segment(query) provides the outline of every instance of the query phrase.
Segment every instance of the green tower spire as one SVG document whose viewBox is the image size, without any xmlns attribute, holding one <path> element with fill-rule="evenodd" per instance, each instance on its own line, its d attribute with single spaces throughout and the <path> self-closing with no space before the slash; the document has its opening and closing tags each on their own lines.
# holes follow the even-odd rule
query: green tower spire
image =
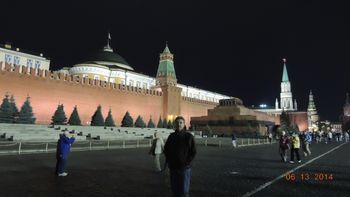
<svg viewBox="0 0 350 197">
<path fill-rule="evenodd" d="M 166 42 L 166 46 L 164 50 L 163 49 L 163 53 L 171 53 L 168 47 L 168 42 Z"/>
<path fill-rule="evenodd" d="M 160 60 L 157 72 L 157 85 L 167 85 L 165 84 L 172 85 L 176 85 L 177 82 L 175 70 L 174 68 L 173 55 L 170 51 L 168 47 L 168 45 L 166 42 L 166 46 L 162 53 L 160 55 Z"/>
<path fill-rule="evenodd" d="M 284 57 L 283 59 L 284 64 L 283 71 L 282 82 L 288 82 L 289 80 L 287 69 L 286 63 L 286 59 Z"/>
</svg>

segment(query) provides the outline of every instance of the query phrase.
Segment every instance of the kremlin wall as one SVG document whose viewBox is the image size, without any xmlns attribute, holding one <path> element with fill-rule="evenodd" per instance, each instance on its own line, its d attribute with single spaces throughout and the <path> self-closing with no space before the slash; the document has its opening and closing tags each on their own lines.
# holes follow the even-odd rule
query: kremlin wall
<svg viewBox="0 0 350 197">
<path fill-rule="evenodd" d="M 308 128 L 308 117 L 306 113 L 297 111 L 296 102 L 293 107 L 291 88 L 285 64 L 283 73 L 281 99 L 281 109 L 276 103 L 276 109 L 267 111 L 261 111 L 247 108 L 243 106 L 243 102 L 239 98 L 231 97 L 177 83 L 177 79 L 174 64 L 174 58 L 167 45 L 161 54 L 156 77 L 147 76 L 136 72 L 121 56 L 113 51 L 107 39 L 107 45 L 94 56 L 90 56 L 87 61 L 54 72 L 47 69 L 36 67 L 29 64 L 25 66 L 17 64 L 12 59 L 11 54 L 4 54 L 7 58 L 0 62 L 0 96 L 13 95 L 18 109 L 29 95 L 37 124 L 50 124 L 53 115 L 59 104 L 63 104 L 65 113 L 68 119 L 76 105 L 83 125 L 90 125 L 91 118 L 99 105 L 101 105 L 104 118 L 106 117 L 110 108 L 116 125 L 119 126 L 127 110 L 135 121 L 139 114 L 146 123 L 151 117 L 155 125 L 160 118 L 173 121 L 179 114 L 185 118 L 187 128 L 191 125 L 197 130 L 219 134 L 231 134 L 233 131 L 241 135 L 245 133 L 266 135 L 273 126 L 280 123 L 280 114 L 282 110 L 288 111 L 292 124 L 296 124 L 301 131 Z M 23 57 L 16 51 L 12 51 L 13 55 L 21 62 Z M 7 50 L 12 49 L 8 46 Z"/>
<path fill-rule="evenodd" d="M 117 125 L 119 125 L 126 111 L 129 111 L 131 115 L 135 120 L 138 115 L 142 116 L 145 122 L 148 122 L 149 118 L 152 117 L 153 122 L 157 123 L 160 116 L 164 117 L 163 100 L 164 95 L 161 91 L 145 89 L 86 78 L 81 79 L 79 76 L 74 76 L 60 73 L 56 73 L 46 70 L 36 69 L 32 68 L 28 69 L 24 66 L 6 64 L 0 63 L 0 95 L 14 95 L 18 108 L 23 103 L 29 94 L 30 99 L 36 119 L 36 123 L 41 124 L 49 124 L 58 104 L 63 104 L 68 118 L 76 104 L 81 120 L 84 125 L 89 125 L 93 114 L 100 104 L 105 118 L 110 108 L 112 110 L 112 114 Z M 180 114 L 186 119 L 187 126 L 189 127 L 190 117 L 195 116 L 200 116 L 206 113 L 208 109 L 214 108 L 217 103 L 186 97 L 181 97 L 179 93 L 180 103 L 170 103 L 169 107 L 177 108 L 178 113 L 165 115 L 169 119 L 173 119 Z"/>
</svg>

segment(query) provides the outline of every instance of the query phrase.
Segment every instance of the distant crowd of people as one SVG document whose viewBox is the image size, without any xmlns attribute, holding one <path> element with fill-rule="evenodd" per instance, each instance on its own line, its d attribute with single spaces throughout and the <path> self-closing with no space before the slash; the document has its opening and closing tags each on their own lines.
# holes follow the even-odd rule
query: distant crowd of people
<svg viewBox="0 0 350 197">
<path fill-rule="evenodd" d="M 297 162 L 301 164 L 301 159 L 299 154 L 299 150 L 301 147 L 304 157 L 310 156 L 311 154 L 310 146 L 313 141 L 317 143 L 324 141 L 327 144 L 333 142 L 331 141 L 341 142 L 344 140 L 345 142 L 349 142 L 349 131 L 341 132 L 316 132 L 306 131 L 299 133 L 301 134 L 294 133 L 290 135 L 287 135 L 286 131 L 282 131 L 281 135 L 279 139 L 279 151 L 281 158 L 282 162 L 287 162 L 287 150 L 290 150 L 290 158 L 289 162 L 294 164 L 294 156 L 296 156 Z"/>
<path fill-rule="evenodd" d="M 324 141 L 327 145 L 327 143 L 331 143 L 333 141 L 339 142 L 346 141 L 344 142 L 349 142 L 350 131 L 343 131 L 345 132 L 337 131 L 333 131 L 323 132 L 325 131 L 317 132 L 319 131 L 315 132 L 314 131 L 313 136 L 314 138 L 317 143 Z"/>
</svg>

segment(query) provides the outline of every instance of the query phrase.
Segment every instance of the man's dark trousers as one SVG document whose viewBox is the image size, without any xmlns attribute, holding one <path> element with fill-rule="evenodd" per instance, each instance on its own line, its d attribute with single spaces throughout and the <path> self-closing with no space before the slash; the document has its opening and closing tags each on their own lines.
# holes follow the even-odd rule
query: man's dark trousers
<svg viewBox="0 0 350 197">
<path fill-rule="evenodd" d="M 59 157 L 58 162 L 57 169 L 59 174 L 60 172 L 60 174 L 64 172 L 65 172 L 66 168 L 67 160 L 66 158 L 60 158 Z"/>
<path fill-rule="evenodd" d="M 171 169 L 170 172 L 170 177 L 172 193 L 172 197 L 187 197 L 189 196 L 189 192 L 191 173 L 191 169 L 192 168 L 188 167 L 184 169 L 175 169 L 177 170 Z"/>
</svg>

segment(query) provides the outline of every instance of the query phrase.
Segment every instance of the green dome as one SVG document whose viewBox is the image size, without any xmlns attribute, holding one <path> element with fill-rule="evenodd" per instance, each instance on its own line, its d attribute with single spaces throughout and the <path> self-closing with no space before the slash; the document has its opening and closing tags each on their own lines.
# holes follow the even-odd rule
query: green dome
<svg viewBox="0 0 350 197">
<path fill-rule="evenodd" d="M 114 68 L 118 69 L 118 68 L 130 70 L 134 70 L 127 62 L 125 59 L 118 54 L 114 52 L 110 49 L 105 49 L 107 48 L 104 49 L 99 51 L 95 53 L 94 53 L 87 58 L 85 59 L 87 60 L 82 62 L 84 63 L 78 63 L 81 64 L 96 64 L 106 66 L 110 68 Z"/>
</svg>

